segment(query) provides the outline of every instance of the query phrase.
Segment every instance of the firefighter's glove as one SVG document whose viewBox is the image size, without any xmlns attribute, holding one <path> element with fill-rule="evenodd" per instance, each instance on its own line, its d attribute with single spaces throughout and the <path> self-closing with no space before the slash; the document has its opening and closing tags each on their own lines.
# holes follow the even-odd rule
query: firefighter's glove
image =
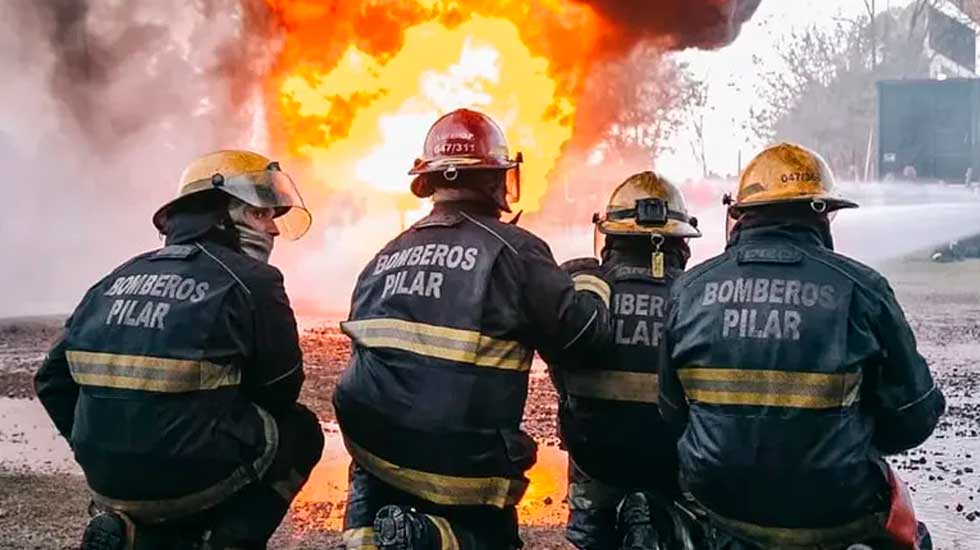
<svg viewBox="0 0 980 550">
<path fill-rule="evenodd" d="M 608 307 L 610 299 L 611 290 L 607 282 L 603 279 L 598 260 L 594 258 L 577 258 L 563 263 L 560 267 L 572 277 L 576 291 L 582 291 L 591 292 L 598 296 Z"/>
</svg>

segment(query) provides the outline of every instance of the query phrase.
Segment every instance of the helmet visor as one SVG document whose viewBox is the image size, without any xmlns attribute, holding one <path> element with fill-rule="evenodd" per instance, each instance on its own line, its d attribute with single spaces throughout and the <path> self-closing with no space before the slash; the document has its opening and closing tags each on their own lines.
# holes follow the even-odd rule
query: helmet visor
<svg viewBox="0 0 980 550">
<path fill-rule="evenodd" d="M 520 201 L 521 195 L 521 183 L 520 164 L 518 163 L 511 169 L 506 171 L 506 199 L 509 204 L 514 204 Z"/>
<path fill-rule="evenodd" d="M 601 231 L 598 224 L 594 224 L 593 252 L 595 257 L 601 259 L 603 251 L 606 245 L 607 235 Z"/>
<path fill-rule="evenodd" d="M 272 208 L 276 210 L 275 222 L 282 236 L 289 240 L 297 240 L 307 232 L 312 222 L 312 218 L 296 186 L 289 176 L 280 171 L 270 169 L 256 172 L 251 172 L 226 178 L 217 188 L 256 208 Z"/>
</svg>

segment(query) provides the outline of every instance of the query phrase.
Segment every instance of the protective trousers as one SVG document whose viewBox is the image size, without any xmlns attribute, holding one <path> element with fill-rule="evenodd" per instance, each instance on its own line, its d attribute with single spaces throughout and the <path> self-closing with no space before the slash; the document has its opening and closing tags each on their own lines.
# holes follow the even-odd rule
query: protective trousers
<svg viewBox="0 0 980 550">
<path fill-rule="evenodd" d="M 373 525 L 377 513 L 383 506 L 392 505 L 408 507 L 425 516 L 438 536 L 429 537 L 427 546 L 413 550 L 513 550 L 522 547 L 518 531 L 517 511 L 515 507 L 499 508 L 483 506 L 443 506 L 419 498 L 390 486 L 352 462 L 350 470 L 347 507 L 345 517 L 343 538 L 346 550 L 376 550 Z"/>
<path fill-rule="evenodd" d="M 284 518 L 291 503 L 308 479 L 314 467 L 320 459 L 324 444 L 324 437 L 318 420 L 314 413 L 297 403 L 290 409 L 274 414 L 279 432 L 279 447 L 273 463 L 258 482 L 250 484 L 221 504 L 201 515 L 211 532 L 210 541 L 215 550 L 225 548 L 263 549 Z"/>
<path fill-rule="evenodd" d="M 617 520 L 618 506 L 628 492 L 624 489 L 618 488 L 588 477 L 573 461 L 569 459 L 568 474 L 568 493 L 569 517 L 566 528 L 566 539 L 580 550 L 610 550 L 618 547 Z"/>
<path fill-rule="evenodd" d="M 758 544 L 742 536 L 738 536 L 714 524 L 709 520 L 705 520 L 704 531 L 706 541 L 704 547 L 708 550 L 771 550 L 772 547 Z M 854 541 L 850 544 L 863 544 L 875 550 L 900 550 L 891 540 L 882 536 L 873 536 L 864 540 Z M 846 550 L 847 546 L 835 545 L 823 545 L 807 542 L 793 547 L 780 546 L 780 550 Z M 919 550 L 932 550 L 933 546 L 931 536 L 925 524 L 918 522 L 917 546 Z"/>
</svg>

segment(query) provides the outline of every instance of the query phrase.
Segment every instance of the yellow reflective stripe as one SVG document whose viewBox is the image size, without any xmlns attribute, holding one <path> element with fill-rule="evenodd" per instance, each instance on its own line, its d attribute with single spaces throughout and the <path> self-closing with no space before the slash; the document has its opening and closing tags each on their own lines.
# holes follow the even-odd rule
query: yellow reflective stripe
<svg viewBox="0 0 980 550">
<path fill-rule="evenodd" d="M 473 478 L 430 473 L 399 466 L 373 454 L 345 438 L 346 445 L 355 462 L 386 483 L 404 491 L 437 504 L 465 506 L 494 506 L 500 508 L 516 505 L 520 501 L 528 486 L 527 480 L 517 480 L 500 477 Z"/>
<path fill-rule="evenodd" d="M 587 274 L 578 274 L 573 277 L 573 280 L 576 291 L 589 291 L 597 294 L 608 308 L 610 303 L 611 291 L 610 286 L 601 278 L 595 275 Z"/>
<path fill-rule="evenodd" d="M 793 408 L 822 409 L 850 407 L 859 401 L 862 378 L 861 372 L 840 374 L 806 373 L 765 370 L 702 368 L 685 368 L 678 371 L 678 375 L 690 400 L 719 405 L 771 406 Z"/>
<path fill-rule="evenodd" d="M 567 370 L 563 375 L 563 380 L 568 393 L 575 396 L 609 400 L 636 402 L 656 404 L 658 400 L 659 386 L 657 373 L 647 373 L 601 370 Z"/>
<path fill-rule="evenodd" d="M 223 387 L 241 385 L 241 371 L 230 365 L 220 365 L 206 361 L 163 358 L 158 357 L 77 351 L 67 351 L 67 357 L 72 377 L 78 385 L 167 393 L 176 393 L 215 389 Z"/>
<path fill-rule="evenodd" d="M 367 347 L 383 347 L 403 350 L 420 355 L 481 366 L 509 370 L 528 371 L 534 354 L 518 342 L 492 338 L 475 331 L 447 327 L 396 319 L 367 319 L 341 323 L 342 330 L 358 344 Z"/>
<path fill-rule="evenodd" d="M 694 504 L 698 512 L 707 515 L 710 522 L 718 524 L 735 534 L 749 539 L 768 548 L 778 548 L 782 550 L 812 550 L 816 548 L 846 548 L 855 540 L 861 540 L 880 532 L 887 519 L 888 511 L 865 516 L 844 525 L 822 528 L 788 528 L 763 526 L 727 518 L 714 512 L 695 500 Z"/>
<path fill-rule="evenodd" d="M 440 536 L 440 550 L 460 550 L 459 542 L 454 533 L 450 524 L 445 518 L 426 514 L 426 516 L 435 526 Z"/>
<path fill-rule="evenodd" d="M 377 550 L 374 539 L 374 529 L 371 527 L 358 528 L 345 530 L 342 534 L 342 539 L 346 550 Z"/>
</svg>

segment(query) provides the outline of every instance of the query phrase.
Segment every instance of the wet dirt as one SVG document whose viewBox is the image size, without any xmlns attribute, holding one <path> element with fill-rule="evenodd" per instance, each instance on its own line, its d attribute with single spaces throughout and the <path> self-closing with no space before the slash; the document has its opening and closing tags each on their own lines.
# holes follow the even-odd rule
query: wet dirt
<svg viewBox="0 0 980 550">
<path fill-rule="evenodd" d="M 909 482 L 920 518 L 929 523 L 937 548 L 951 550 L 980 550 L 980 305 L 980 261 L 936 265 L 926 261 L 903 261 L 882 266 L 899 298 L 916 333 L 921 353 L 927 358 L 950 406 L 935 435 L 922 447 L 892 459 L 904 479 Z M 51 342 L 58 336 L 62 319 L 51 318 L 0 320 L 0 534 L 0 547 L 15 549 L 72 548 L 84 524 L 87 495 L 85 484 L 64 441 L 55 432 L 33 396 L 32 377 Z M 308 378 L 300 399 L 319 413 L 329 442 L 310 483 L 303 490 L 269 547 L 287 549 L 340 548 L 339 533 L 345 501 L 347 457 L 335 425 L 329 396 L 347 362 L 350 344 L 337 328 L 337 319 L 302 319 L 302 339 Z M 555 429 L 556 401 L 554 391 L 540 364 L 535 365 L 523 427 L 540 442 L 539 463 L 529 475 L 533 482 L 521 507 L 522 534 L 529 549 L 569 549 L 563 538 L 566 457 L 558 447 Z"/>
</svg>

